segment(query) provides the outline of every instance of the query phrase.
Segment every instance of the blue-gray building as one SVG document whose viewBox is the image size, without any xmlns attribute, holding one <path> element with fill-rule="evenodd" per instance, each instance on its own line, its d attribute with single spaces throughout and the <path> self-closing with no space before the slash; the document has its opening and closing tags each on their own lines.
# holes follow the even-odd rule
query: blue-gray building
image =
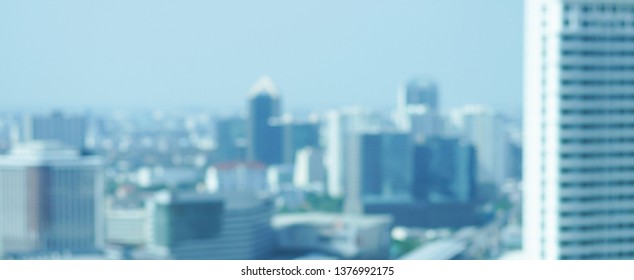
<svg viewBox="0 0 634 280">
<path fill-rule="evenodd" d="M 362 133 L 351 135 L 348 141 L 350 140 L 348 161 L 345 169 L 347 181 L 346 212 L 362 212 L 364 200 L 382 197 L 407 194 L 411 186 L 412 170 L 411 144 L 409 135 L 404 133 L 380 132 L 382 133 Z"/>
<path fill-rule="evenodd" d="M 459 138 L 443 137 L 434 137 L 426 139 L 424 143 L 415 146 L 413 155 L 413 162 L 414 176 L 412 188 L 412 194 L 416 200 L 434 203 L 447 202 L 471 202 L 475 196 L 476 184 L 476 155 L 475 148 L 471 145 L 464 143 Z"/>
<path fill-rule="evenodd" d="M 225 118 L 221 119 L 216 122 L 216 135 L 217 147 L 215 153 L 215 158 L 216 162 L 239 161 L 246 161 L 247 137 L 247 133 L 246 129 L 247 125 L 247 120 L 239 117 L 232 117 L 230 118 Z"/>
<path fill-rule="evenodd" d="M 283 124 L 283 152 L 284 162 L 289 164 L 294 162 L 297 151 L 306 147 L 318 148 L 320 135 L 319 133 L 320 125 L 317 121 L 308 121 L 302 122 L 290 121 Z"/>
<path fill-rule="evenodd" d="M 282 142 L 282 126 L 279 125 L 280 109 L 280 99 L 278 95 L 276 87 L 270 78 L 265 76 L 258 80 L 251 90 L 251 95 L 249 101 L 249 113 L 247 125 L 247 135 L 248 139 L 247 158 L 250 161 L 257 161 L 268 165 L 282 163 L 283 159 Z"/>
</svg>

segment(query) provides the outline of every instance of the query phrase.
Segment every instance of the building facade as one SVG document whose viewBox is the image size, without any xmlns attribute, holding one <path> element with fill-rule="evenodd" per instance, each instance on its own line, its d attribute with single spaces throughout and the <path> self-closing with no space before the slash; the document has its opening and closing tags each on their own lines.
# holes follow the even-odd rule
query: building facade
<svg viewBox="0 0 634 280">
<path fill-rule="evenodd" d="M 104 215 L 103 210 L 104 182 L 101 159 L 96 156 L 83 156 L 77 150 L 66 147 L 56 143 L 35 141 L 18 145 L 7 155 L 0 157 L 0 254 L 18 254 L 36 252 L 88 252 L 102 249 L 104 240 Z"/>
<path fill-rule="evenodd" d="M 524 192 L 523 247 L 529 258 L 552 259 L 634 259 L 634 160 L 634 84 L 634 17 L 634 1 L 547 0 L 525 1 L 525 27 L 524 151 L 523 188 Z"/>
</svg>

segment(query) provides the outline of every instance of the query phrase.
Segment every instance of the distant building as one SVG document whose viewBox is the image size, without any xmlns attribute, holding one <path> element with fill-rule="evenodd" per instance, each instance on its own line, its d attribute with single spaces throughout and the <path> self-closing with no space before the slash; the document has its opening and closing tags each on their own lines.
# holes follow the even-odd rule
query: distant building
<svg viewBox="0 0 634 280">
<path fill-rule="evenodd" d="M 317 148 L 319 147 L 320 132 L 319 134 L 320 127 L 319 123 L 314 121 L 303 122 L 291 121 L 281 123 L 283 126 L 283 147 L 284 163 L 289 164 L 293 164 L 295 161 L 297 152 L 301 149 L 306 147 Z"/>
<path fill-rule="evenodd" d="M 216 162 L 243 161 L 246 161 L 246 153 L 248 141 L 247 136 L 247 120 L 237 117 L 227 118 L 221 119 L 216 122 L 216 141 L 217 145 L 216 149 L 215 158 Z"/>
<path fill-rule="evenodd" d="M 136 173 L 136 179 L 139 186 L 144 188 L 160 186 L 167 187 L 176 187 L 186 185 L 195 185 L 202 177 L 196 169 L 189 167 L 141 167 Z"/>
<path fill-rule="evenodd" d="M 477 151 L 478 163 L 478 184 L 487 185 L 501 186 L 509 178 L 510 154 L 510 136 L 507 122 L 501 115 L 483 107 L 477 106 L 467 106 L 460 109 L 455 113 L 460 115 L 460 126 L 464 136 L 474 145 Z"/>
<path fill-rule="evenodd" d="M 267 176 L 267 168 L 262 164 L 254 162 L 230 162 L 224 163 L 216 164 L 208 168 L 205 179 L 208 190 L 213 193 L 249 192 L 253 192 L 255 193 L 268 191 Z"/>
<path fill-rule="evenodd" d="M 433 203 L 448 202 L 471 202 L 475 198 L 477 165 L 476 158 L 476 152 L 472 145 L 466 144 L 457 138 L 441 137 L 435 137 L 427 139 L 422 143 L 415 146 L 413 154 L 413 178 L 412 193 L 416 200 Z"/>
<path fill-rule="evenodd" d="M 295 168 L 293 181 L 295 186 L 305 189 L 319 189 L 320 191 L 324 191 L 326 172 L 324 162 L 323 152 L 318 149 L 308 147 L 298 150 L 295 163 Z"/>
<path fill-rule="evenodd" d="M 315 213 L 301 213 L 299 214 L 281 214 L 274 217 L 273 224 L 277 232 L 280 250 L 294 252 L 314 252 L 332 255 L 345 259 L 389 259 L 390 246 L 391 242 L 390 234 L 392 226 L 392 219 L 386 215 L 371 215 L 353 216 L 337 214 Z"/>
<path fill-rule="evenodd" d="M 69 147 L 82 150 L 86 147 L 87 121 L 85 117 L 80 115 L 73 116 L 64 114 L 60 112 L 54 112 L 48 115 L 37 115 L 25 117 L 23 128 L 23 141 L 43 140 L 56 141 Z"/>
<path fill-rule="evenodd" d="M 363 213 L 363 200 L 388 196 L 409 195 L 412 181 L 412 146 L 409 135 L 402 133 L 360 133 L 356 135 L 351 135 L 349 139 L 349 153 L 347 158 L 346 169 L 347 186 L 345 202 L 345 212 L 350 213 Z"/>
<path fill-rule="evenodd" d="M 349 148 L 349 137 L 357 133 L 379 128 L 380 122 L 371 112 L 358 108 L 346 108 L 341 110 L 336 110 L 328 112 L 326 116 L 325 129 L 325 160 L 328 173 L 328 180 L 327 184 L 328 194 L 333 197 L 343 197 L 346 191 L 345 185 L 347 184 L 346 171 L 345 163 L 348 162 Z"/>
<path fill-rule="evenodd" d="M 150 241 L 142 257 L 148 258 L 192 260 L 196 259 L 245 260 L 261 259 L 269 257 L 275 249 L 276 245 L 275 235 L 271 226 L 271 220 L 274 209 L 273 201 L 269 198 L 248 194 L 215 195 L 196 193 L 170 193 L 166 192 L 160 194 L 148 203 L 148 210 L 150 214 Z"/>
<path fill-rule="evenodd" d="M 406 131 L 410 133 L 413 139 L 423 139 L 426 137 L 437 136 L 441 134 L 443 129 L 443 121 L 439 113 L 439 100 L 438 87 L 435 81 L 428 79 L 412 79 L 399 89 L 397 102 L 397 106 L 395 119 L 398 126 L 402 131 Z"/>
<path fill-rule="evenodd" d="M 277 123 L 280 116 L 281 103 L 277 88 L 273 82 L 269 77 L 266 76 L 259 79 L 252 88 L 250 92 L 249 105 L 249 113 L 247 125 L 248 150 L 247 157 L 248 161 L 255 161 L 263 163 L 267 165 L 275 164 L 279 164 L 283 162 L 283 132 L 282 127 Z"/>
<path fill-rule="evenodd" d="M 294 166 L 290 164 L 283 164 L 281 165 L 272 165 L 267 168 L 267 181 L 269 189 L 272 193 L 277 193 L 283 191 L 295 189 L 293 182 L 294 178 Z"/>
<path fill-rule="evenodd" d="M 104 241 L 104 215 L 103 210 L 104 182 L 101 159 L 96 156 L 84 156 L 77 150 L 52 142 L 34 141 L 18 145 L 7 155 L 0 157 L 0 255 L 11 253 L 50 252 L 62 251 L 75 252 L 89 252 L 102 249 Z"/>
</svg>

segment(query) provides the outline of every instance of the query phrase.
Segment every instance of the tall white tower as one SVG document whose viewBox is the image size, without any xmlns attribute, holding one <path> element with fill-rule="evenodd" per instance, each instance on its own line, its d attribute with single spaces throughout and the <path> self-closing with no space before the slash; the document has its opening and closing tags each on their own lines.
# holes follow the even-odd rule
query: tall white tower
<svg viewBox="0 0 634 280">
<path fill-rule="evenodd" d="M 595 1 L 587 0 L 526 0 L 525 5 L 525 47 L 524 138 L 524 249 L 530 258 L 555 259 L 634 259 L 634 0 Z"/>
</svg>

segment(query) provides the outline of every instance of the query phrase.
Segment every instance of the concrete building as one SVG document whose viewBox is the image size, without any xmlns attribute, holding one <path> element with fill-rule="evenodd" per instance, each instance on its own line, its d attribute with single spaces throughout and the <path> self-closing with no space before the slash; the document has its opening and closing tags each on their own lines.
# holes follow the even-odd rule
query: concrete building
<svg viewBox="0 0 634 280">
<path fill-rule="evenodd" d="M 526 0 L 525 12 L 524 149 L 523 190 L 524 194 L 523 249 L 529 258 L 550 259 L 634 259 L 634 212 L 632 208 L 634 201 L 634 132 L 634 74 L 633 70 L 634 28 L 632 21 L 634 1 L 628 0 L 613 1 L 565 0 Z"/>
<path fill-rule="evenodd" d="M 102 249 L 104 241 L 104 215 L 103 210 L 104 182 L 101 158 L 90 155 L 82 155 L 79 151 L 54 142 L 33 141 L 18 145 L 7 155 L 0 157 L 0 255 L 18 253 L 66 251 L 71 252 L 87 252 Z"/>
</svg>

